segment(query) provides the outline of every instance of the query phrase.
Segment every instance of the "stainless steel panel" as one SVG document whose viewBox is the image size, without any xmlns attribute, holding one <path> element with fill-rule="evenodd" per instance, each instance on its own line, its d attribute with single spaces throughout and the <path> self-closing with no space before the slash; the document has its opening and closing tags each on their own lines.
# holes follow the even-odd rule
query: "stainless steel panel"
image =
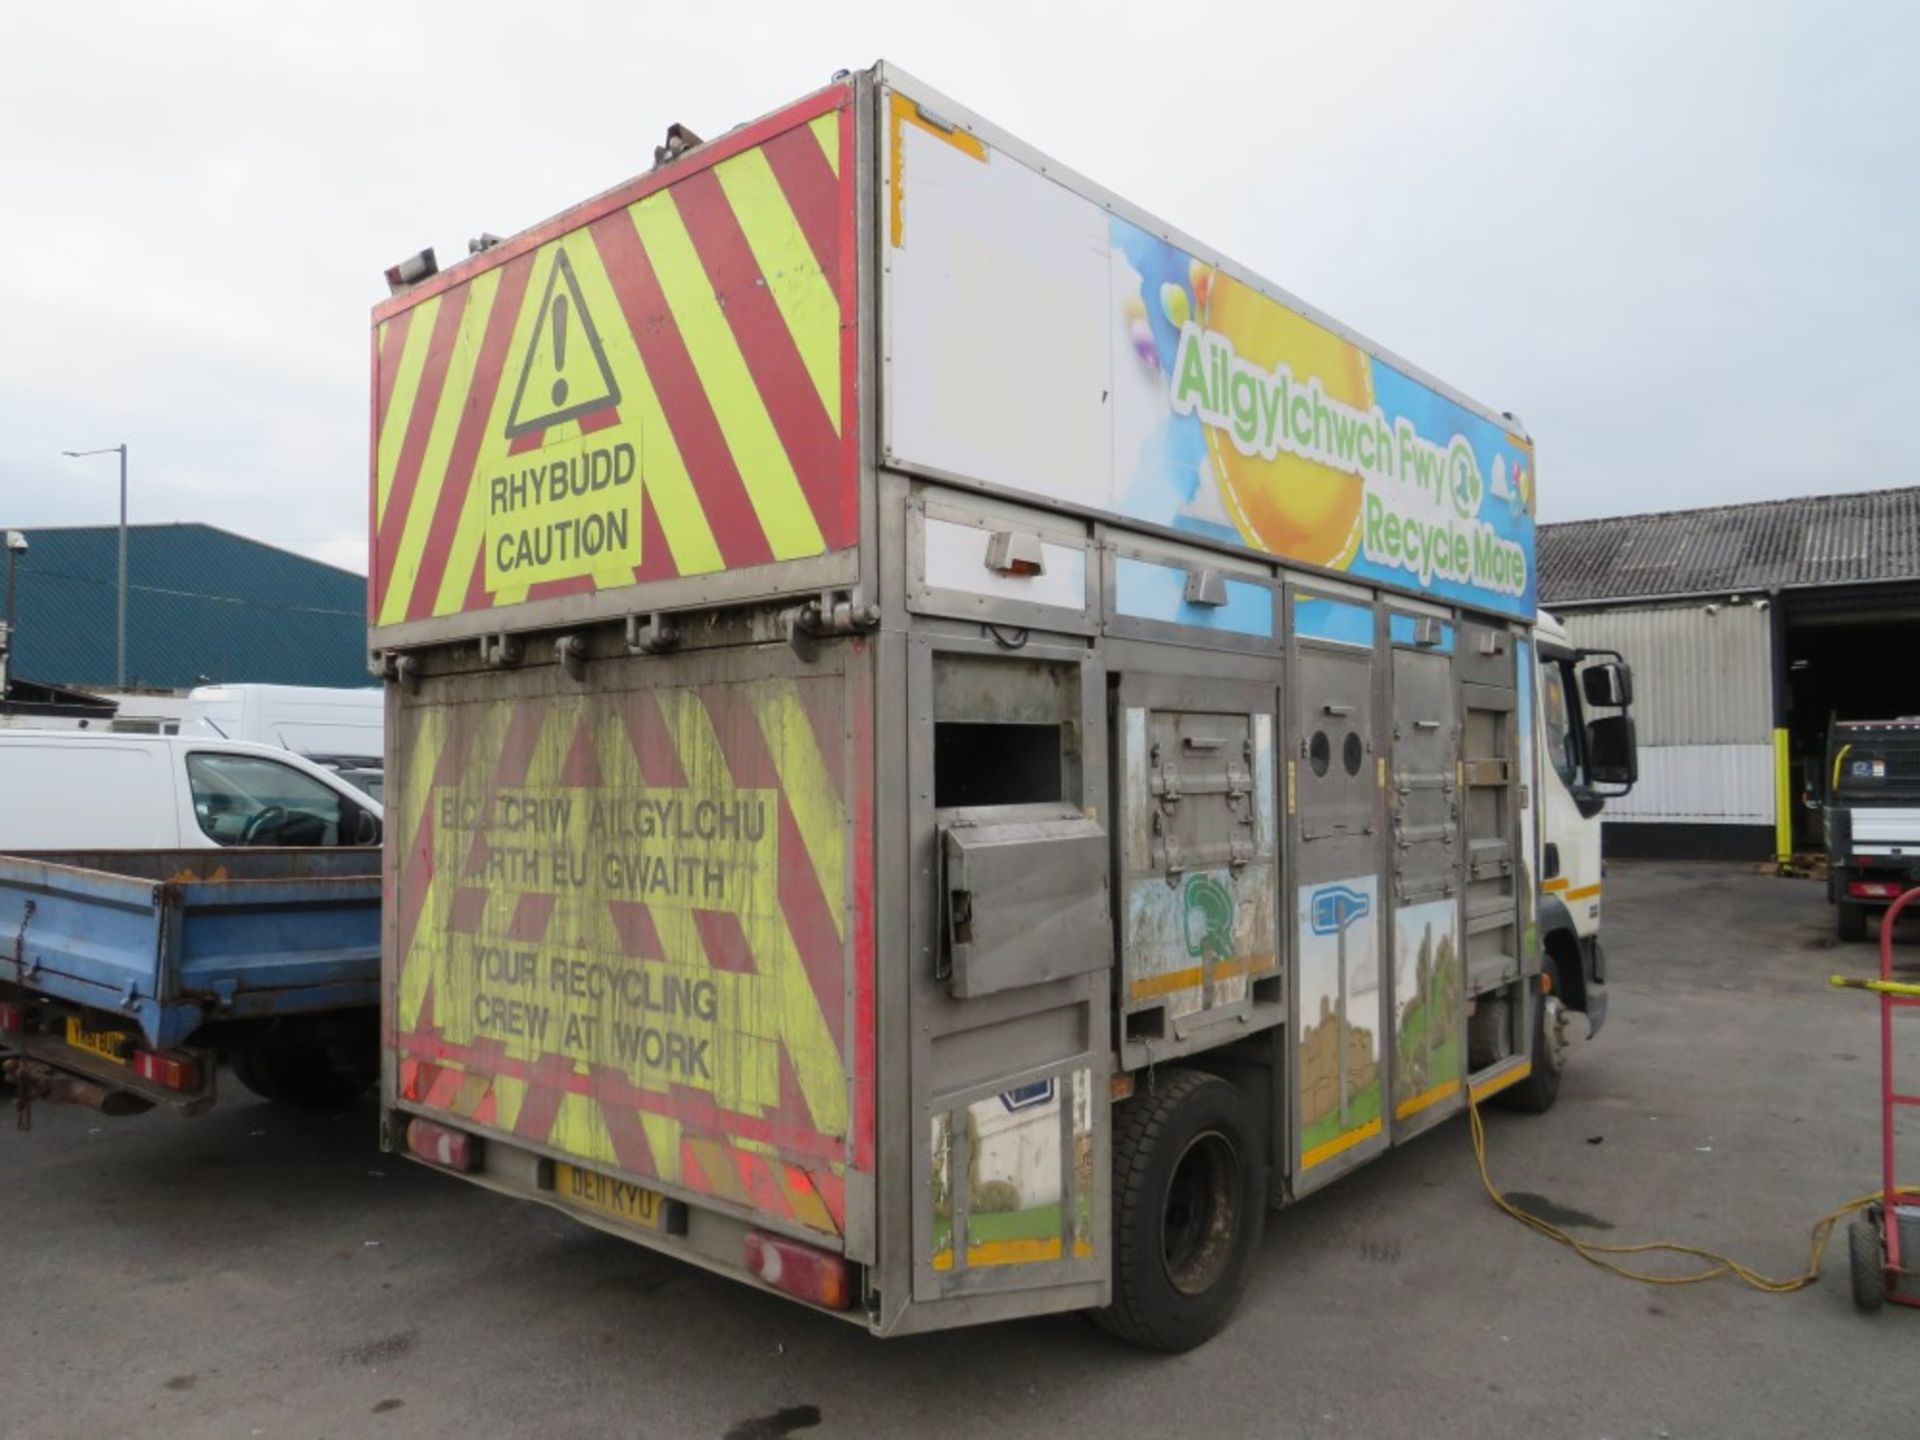
<svg viewBox="0 0 1920 1440">
<path fill-rule="evenodd" d="M 1350 653 L 1301 646 L 1296 662 L 1295 698 L 1298 734 L 1294 755 L 1296 799 L 1303 842 L 1373 835 L 1377 787 L 1372 720 L 1373 658 L 1370 652 Z"/>
<path fill-rule="evenodd" d="M 1454 892 L 1461 853 L 1458 843 L 1461 809 L 1458 789 L 1460 732 L 1456 714 L 1451 658 L 1436 652 L 1397 649 L 1393 651 L 1393 741 L 1389 796 L 1393 840 L 1392 861 L 1396 892 L 1402 901 Z"/>
<path fill-rule="evenodd" d="M 1099 821 L 1107 812 L 1106 680 L 1099 661 L 1084 645 L 1035 631 L 1015 653 L 960 622 L 905 614 L 904 595 L 895 591 L 906 647 L 905 684 L 876 697 L 883 714 L 891 711 L 903 721 L 905 765 L 899 774 L 879 776 L 879 802 L 901 796 L 906 824 L 878 845 L 883 860 L 896 857 L 906 874 L 908 935 L 903 964 L 881 963 L 883 973 L 899 973 L 906 992 L 901 1039 L 908 1063 L 882 1076 L 881 1097 L 899 1095 L 907 1112 L 897 1135 L 910 1163 L 886 1172 L 887 1216 L 895 1196 L 909 1211 L 912 1307 L 893 1323 L 932 1329 L 976 1314 L 991 1292 L 1019 1292 L 1027 1312 L 1104 1300 L 1108 1288 L 1110 975 L 1104 968 L 960 999 L 945 977 L 944 836 L 957 810 L 935 808 L 935 721 L 946 719 L 1058 724 L 1072 753 L 1061 774 L 1062 801 L 1037 813 Z M 1059 1088 L 1048 1104 L 1061 1133 L 1030 1119 L 1022 1123 L 1035 1141 L 1034 1183 L 1017 1185 L 1025 1212 L 1060 1195 L 1059 1217 L 1043 1242 L 1011 1253 L 975 1246 L 969 1214 L 1013 1198 L 984 1171 L 967 1169 L 968 1119 L 1024 1105 L 1024 1087 L 1052 1079 Z M 1111 949 L 1111 908 L 1103 899 L 1088 907 L 1079 927 Z M 1110 841 L 1099 841 L 1101 874 L 1108 874 Z"/>
<path fill-rule="evenodd" d="M 1020 807 L 945 812 L 942 828 L 947 983 L 955 997 L 966 999 L 1106 968 L 1112 960 L 1107 837 L 1101 825 L 1068 807 Z"/>
<path fill-rule="evenodd" d="M 1388 1144 L 1390 1033 L 1386 911 L 1392 899 L 1383 880 L 1385 760 L 1375 719 L 1385 700 L 1385 677 L 1376 661 L 1380 612 L 1369 604 L 1366 645 L 1317 643 L 1300 635 L 1299 606 L 1304 597 L 1297 590 L 1289 596 L 1291 683 L 1288 744 L 1291 863 L 1282 899 L 1291 918 L 1291 1005 L 1288 1109 L 1291 1129 L 1288 1151 L 1296 1196 L 1317 1189 L 1378 1153 Z"/>
<path fill-rule="evenodd" d="M 1278 1023 L 1285 1011 L 1276 920 L 1276 779 L 1272 683 L 1203 680 L 1171 674 L 1128 672 L 1119 688 L 1115 726 L 1121 921 L 1121 1061 L 1131 1069 L 1220 1044 L 1222 1025 L 1241 1035 Z"/>
<path fill-rule="evenodd" d="M 932 1085 L 937 1092 L 950 1093 L 995 1082 L 1016 1071 L 1049 1063 L 1056 1057 L 1087 1052 L 1095 1042 L 1087 1033 L 1088 1014 L 1085 1005 L 1071 1005 L 1026 1014 L 990 1027 L 955 1032 L 935 1038 L 932 1048 Z"/>
</svg>

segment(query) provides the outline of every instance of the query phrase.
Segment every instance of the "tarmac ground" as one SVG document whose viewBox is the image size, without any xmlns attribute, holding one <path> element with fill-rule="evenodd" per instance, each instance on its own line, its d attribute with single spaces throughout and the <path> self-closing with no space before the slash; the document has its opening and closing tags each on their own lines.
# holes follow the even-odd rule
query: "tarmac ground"
<svg viewBox="0 0 1920 1440">
<path fill-rule="evenodd" d="M 1728 1281 L 1660 1289 L 1607 1275 L 1497 1212 L 1481 1191 L 1461 1118 L 1270 1219 L 1254 1278 L 1234 1324 L 1214 1342 L 1179 1358 L 1137 1353 L 1072 1315 L 885 1342 L 778 1298 L 377 1152 L 375 1106 L 308 1115 L 257 1103 L 224 1079 L 221 1105 L 192 1121 L 39 1107 L 31 1132 L 0 1134 L 0 1229 L 10 1261 L 0 1297 L 0 1436 L 493 1437 L 1053 1436 L 1790 1437 L 1912 1433 L 1920 1312 L 1857 1313 L 1850 1300 L 1843 1231 L 1817 1284 L 1795 1295 L 1763 1295 Z M 1832 1206 L 1878 1185 L 1878 1011 L 1870 996 L 1828 988 L 1829 971 L 1865 973 L 1878 963 L 1873 945 L 1834 946 L 1823 887 L 1730 865 L 1614 863 L 1604 901 L 1613 1009 L 1600 1037 L 1576 1051 L 1557 1108 L 1544 1117 L 1487 1112 L 1493 1174 L 1522 1202 L 1597 1241 L 1675 1238 L 1731 1252 L 1771 1275 L 1804 1267 L 1808 1224 Z M 1901 1028 L 1920 1068 L 1920 1021 Z"/>
</svg>

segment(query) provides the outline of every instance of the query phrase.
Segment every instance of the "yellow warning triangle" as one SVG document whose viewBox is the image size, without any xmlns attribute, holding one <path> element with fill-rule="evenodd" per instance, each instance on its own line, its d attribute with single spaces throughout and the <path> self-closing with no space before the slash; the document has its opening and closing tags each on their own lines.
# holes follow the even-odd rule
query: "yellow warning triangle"
<svg viewBox="0 0 1920 1440">
<path fill-rule="evenodd" d="M 565 249 L 557 249 L 533 332 L 521 365 L 519 378 L 505 432 L 509 439 L 575 419 L 619 403 L 620 393 L 591 314 L 587 309 Z"/>
</svg>

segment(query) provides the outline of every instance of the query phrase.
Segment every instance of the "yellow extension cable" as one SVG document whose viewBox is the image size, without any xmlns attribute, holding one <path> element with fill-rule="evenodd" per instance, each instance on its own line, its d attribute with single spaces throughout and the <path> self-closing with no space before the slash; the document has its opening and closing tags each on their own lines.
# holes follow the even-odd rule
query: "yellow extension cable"
<svg viewBox="0 0 1920 1440">
<path fill-rule="evenodd" d="M 1813 1284 L 1819 1277 L 1824 1255 L 1833 1231 L 1842 1219 L 1882 1199 L 1884 1193 L 1877 1190 L 1849 1201 L 1823 1215 L 1811 1227 L 1809 1263 L 1805 1272 L 1788 1278 L 1771 1278 L 1732 1258 L 1701 1247 L 1669 1241 L 1607 1246 L 1582 1240 L 1555 1225 L 1520 1208 L 1504 1196 L 1492 1180 L 1487 1164 L 1485 1135 L 1478 1107 L 1469 1087 L 1469 1111 L 1472 1142 L 1480 1177 L 1488 1196 L 1499 1209 L 1541 1235 L 1565 1245 L 1589 1263 L 1624 1278 L 1648 1284 L 1670 1286 L 1698 1284 L 1731 1274 L 1752 1288 L 1767 1293 L 1792 1293 Z M 1705 1269 L 1677 1275 L 1660 1275 L 1637 1270 L 1606 1257 L 1656 1253 L 1688 1257 L 1708 1263 Z"/>
</svg>

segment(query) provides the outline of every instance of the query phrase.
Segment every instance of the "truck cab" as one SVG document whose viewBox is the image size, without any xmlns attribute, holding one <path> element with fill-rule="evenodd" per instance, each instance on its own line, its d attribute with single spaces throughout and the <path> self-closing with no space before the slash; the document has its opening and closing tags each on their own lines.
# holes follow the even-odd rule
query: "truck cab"
<svg viewBox="0 0 1920 1440">
<path fill-rule="evenodd" d="M 1538 919 L 1544 968 L 1551 966 L 1552 976 L 1543 1041 L 1550 1069 L 1557 1075 L 1569 1045 L 1568 1016 L 1584 1013 L 1591 1033 L 1597 1033 L 1607 1016 L 1606 966 L 1599 933 L 1605 870 L 1600 819 L 1606 798 L 1627 794 L 1637 779 L 1631 669 L 1620 655 L 1577 648 L 1558 619 L 1542 610 L 1537 621 L 1539 730 L 1542 758 L 1539 774 L 1542 835 Z"/>
<path fill-rule="evenodd" d="M 1904 890 L 1920 883 L 1920 717 L 1903 717 L 1892 721 L 1835 721 L 1830 725 L 1823 779 L 1826 792 L 1823 815 L 1827 853 L 1829 897 L 1834 906 L 1836 938 L 1846 942 L 1866 939 L 1868 914 L 1883 909 Z"/>
</svg>

